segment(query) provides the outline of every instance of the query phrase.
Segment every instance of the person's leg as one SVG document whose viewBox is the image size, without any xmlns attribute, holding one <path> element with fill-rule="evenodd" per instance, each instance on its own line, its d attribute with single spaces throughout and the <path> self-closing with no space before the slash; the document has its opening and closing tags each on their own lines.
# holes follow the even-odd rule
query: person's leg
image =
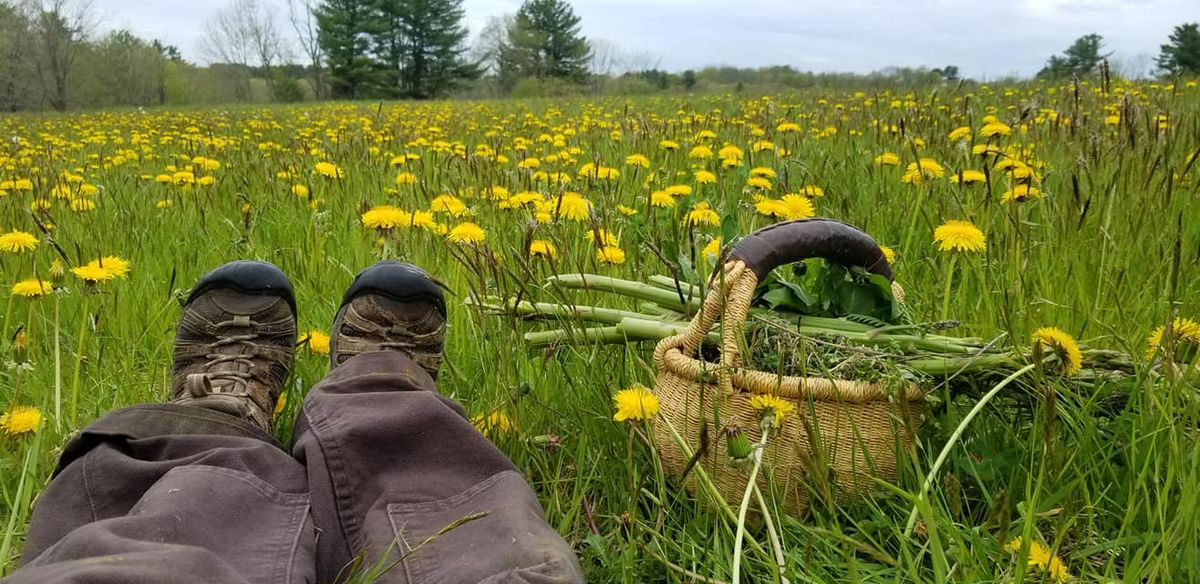
<svg viewBox="0 0 1200 584">
<path fill-rule="evenodd" d="M 296 582 L 312 580 L 314 539 L 305 468 L 290 456 L 267 431 L 274 404 L 291 365 L 296 333 L 294 307 L 286 277 L 270 264 L 238 262 L 214 270 L 199 282 L 182 314 L 174 357 L 173 403 L 136 406 L 110 413 L 69 441 L 50 485 L 37 499 L 23 555 L 23 566 L 11 577 L 12 582 Z"/>
<path fill-rule="evenodd" d="M 318 579 L 329 582 L 356 557 L 358 572 L 392 566 L 380 581 L 414 584 L 432 582 L 583 582 L 572 548 L 547 524 L 535 494 L 509 460 L 473 427 L 458 404 L 438 394 L 433 377 L 438 368 L 445 325 L 445 306 L 440 290 L 418 269 L 392 263 L 379 263 L 361 273 L 345 296 L 331 335 L 332 372 L 309 393 L 296 427 L 293 454 L 307 465 L 314 519 L 320 532 L 317 548 Z"/>
</svg>

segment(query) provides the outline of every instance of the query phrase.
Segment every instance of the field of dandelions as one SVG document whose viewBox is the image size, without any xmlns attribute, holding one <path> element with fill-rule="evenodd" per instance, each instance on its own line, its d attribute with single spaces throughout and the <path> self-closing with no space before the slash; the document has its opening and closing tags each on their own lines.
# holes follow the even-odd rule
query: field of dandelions
<svg viewBox="0 0 1200 584">
<path fill-rule="evenodd" d="M 448 286 L 451 328 L 440 384 L 530 479 L 553 525 L 576 550 L 590 582 L 723 582 L 731 580 L 735 524 L 665 479 L 644 435 L 636 387 L 654 388 L 649 344 L 525 350 L 522 322 L 484 314 L 467 299 L 488 294 L 544 299 L 547 275 L 585 272 L 639 279 L 707 264 L 731 238 L 779 220 L 817 216 L 847 221 L 870 234 L 886 249 L 917 320 L 961 320 L 956 331 L 1024 351 L 1036 330 L 1054 326 L 1067 342 L 1128 352 L 1140 373 L 1117 401 L 1100 381 L 1090 388 L 1031 382 L 1005 390 L 957 438 L 926 499 L 916 497 L 936 457 L 975 400 L 931 401 L 917 447 L 895 481 L 859 503 L 816 504 L 806 517 L 777 517 L 789 582 L 1200 582 L 1200 392 L 1192 361 L 1200 332 L 1200 86 L 1178 82 L 945 87 L 913 93 L 902 91 L 438 103 L 375 103 L 0 116 L 0 488 L 0 575 L 16 568 L 29 516 L 68 437 L 114 407 L 168 400 L 171 343 L 182 300 L 197 276 L 227 260 L 253 258 L 275 262 L 296 286 L 301 332 L 296 367 L 277 417 L 276 433 L 286 440 L 305 393 L 327 371 L 328 329 L 343 290 L 358 270 L 383 257 L 420 263 Z M 745 549 L 742 581 L 777 580 L 769 551 Z M 915 507 L 918 521 L 906 537 L 906 520 Z"/>
</svg>

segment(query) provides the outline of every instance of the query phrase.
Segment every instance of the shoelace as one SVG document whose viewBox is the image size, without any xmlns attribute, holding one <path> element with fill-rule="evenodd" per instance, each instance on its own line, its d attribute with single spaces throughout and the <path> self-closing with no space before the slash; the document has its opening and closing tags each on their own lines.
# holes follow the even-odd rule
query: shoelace
<svg viewBox="0 0 1200 584">
<path fill-rule="evenodd" d="M 198 398 L 216 393 L 235 396 L 248 396 L 246 389 L 252 376 L 248 371 L 234 370 L 210 371 L 214 366 L 229 363 L 241 364 L 246 369 L 253 369 L 256 365 L 249 354 L 228 354 L 212 352 L 205 355 L 208 360 L 204 365 L 204 372 L 187 375 L 186 386 L 189 395 Z M 207 346 L 211 350 L 238 343 L 253 347 L 258 346 L 252 341 L 259 336 L 255 331 L 250 333 L 223 335 L 219 333 L 216 340 Z M 217 330 L 232 327 L 255 329 L 256 323 L 245 315 L 239 315 L 230 320 L 220 322 L 214 325 Z M 219 386 L 213 382 L 223 382 Z"/>
</svg>

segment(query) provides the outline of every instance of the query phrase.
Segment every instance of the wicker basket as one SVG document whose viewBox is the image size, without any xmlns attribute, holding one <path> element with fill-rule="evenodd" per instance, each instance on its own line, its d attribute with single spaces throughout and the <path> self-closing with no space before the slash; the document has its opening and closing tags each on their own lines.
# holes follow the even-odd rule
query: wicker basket
<svg viewBox="0 0 1200 584">
<path fill-rule="evenodd" d="M 730 253 L 729 259 L 713 277 L 710 291 L 697 315 L 682 334 L 662 340 L 655 349 L 656 389 L 662 407 L 654 425 L 655 440 L 667 472 L 678 480 L 695 452 L 702 452 L 698 461 L 723 497 L 736 507 L 748 481 L 746 474 L 728 463 L 725 430 L 736 425 L 753 443 L 760 439 L 759 415 L 748 405 L 756 394 L 770 394 L 793 401 L 796 414 L 788 417 L 767 444 L 759 487 L 774 488 L 786 512 L 800 516 L 807 510 L 812 492 L 844 501 L 874 490 L 877 479 L 895 480 L 898 453 L 908 450 L 921 419 L 922 389 L 906 383 L 875 384 L 852 380 L 786 376 L 743 368 L 739 351 L 752 296 L 759 280 L 774 268 L 812 257 L 821 257 L 846 265 L 858 265 L 892 280 L 892 272 L 876 242 L 851 226 L 823 218 L 777 223 L 745 237 Z M 719 320 L 723 323 L 719 362 L 709 362 L 698 357 L 701 342 Z M 689 472 L 684 484 L 689 491 L 696 492 L 696 470 Z M 689 448 L 682 448 L 672 434 L 681 436 Z"/>
</svg>

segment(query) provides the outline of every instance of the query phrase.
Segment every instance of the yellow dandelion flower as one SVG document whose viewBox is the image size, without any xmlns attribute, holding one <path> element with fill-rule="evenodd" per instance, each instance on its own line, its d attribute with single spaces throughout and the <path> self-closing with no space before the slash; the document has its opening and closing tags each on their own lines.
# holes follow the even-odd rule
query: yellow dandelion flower
<svg viewBox="0 0 1200 584">
<path fill-rule="evenodd" d="M 579 193 L 567 192 L 562 195 L 558 200 L 549 202 L 552 210 L 557 210 L 559 216 L 568 220 L 580 222 L 585 221 L 590 217 L 591 203 Z"/>
<path fill-rule="evenodd" d="M 722 240 L 721 237 L 715 237 L 705 245 L 702 251 L 702 256 L 706 257 L 719 258 L 722 244 Z"/>
<path fill-rule="evenodd" d="M 658 398 L 646 388 L 639 386 L 632 387 L 618 391 L 613 397 L 615 412 L 613 418 L 616 422 L 646 420 L 656 416 L 660 408 L 660 404 Z"/>
<path fill-rule="evenodd" d="M 962 141 L 970 137 L 971 133 L 970 127 L 966 126 L 961 126 L 951 131 L 948 135 L 948 140 L 952 142 Z"/>
<path fill-rule="evenodd" d="M 281 393 L 278 398 L 274 407 L 272 415 L 272 420 L 276 420 L 281 414 L 284 410 L 286 406 L 287 402 L 287 393 Z"/>
<path fill-rule="evenodd" d="M 515 421 L 502 410 L 498 409 L 492 411 L 485 415 L 479 415 L 472 417 L 471 422 L 481 433 L 490 438 L 500 435 L 506 435 L 519 430 Z"/>
<path fill-rule="evenodd" d="M 699 145 L 692 148 L 688 153 L 689 158 L 698 159 L 708 159 L 712 157 L 713 153 L 710 147 L 703 145 Z"/>
<path fill-rule="evenodd" d="M 72 268 L 72 273 L 81 279 L 91 283 L 102 282 L 126 276 L 130 269 L 129 262 L 116 256 L 105 256 L 97 260 L 94 260 L 83 266 Z"/>
<path fill-rule="evenodd" d="M 1172 333 L 1177 342 L 1187 343 L 1191 345 L 1200 345 L 1200 323 L 1187 318 L 1176 318 L 1172 323 Z M 1165 331 L 1165 326 L 1159 326 L 1152 331 L 1148 338 L 1148 345 L 1147 358 L 1152 357 L 1162 342 Z"/>
<path fill-rule="evenodd" d="M 982 231 L 971 222 L 958 220 L 950 220 L 935 229 L 934 242 L 938 244 L 941 251 L 948 252 L 956 251 L 963 252 L 981 252 L 986 250 L 986 238 Z"/>
<path fill-rule="evenodd" d="M 322 331 L 317 329 L 312 329 L 306 333 L 305 341 L 309 350 L 313 353 L 320 355 L 329 355 L 330 351 L 330 339 L 329 335 Z"/>
<path fill-rule="evenodd" d="M 656 190 L 651 193 L 651 205 L 655 207 L 664 208 L 671 208 L 676 205 L 674 197 L 664 190 Z"/>
<path fill-rule="evenodd" d="M 1004 151 L 995 146 L 990 144 L 977 144 L 972 147 L 972 154 L 983 157 L 990 155 L 1004 155 Z"/>
<path fill-rule="evenodd" d="M 718 213 L 713 210 L 708 202 L 699 202 L 694 206 L 683 221 L 683 226 L 694 225 L 705 225 L 716 226 L 720 224 L 721 219 Z"/>
<path fill-rule="evenodd" d="M 417 227 L 436 232 L 439 224 L 436 222 L 433 212 L 421 210 L 417 210 L 412 213 L 412 217 L 409 224 L 414 227 Z"/>
<path fill-rule="evenodd" d="M 800 189 L 798 194 L 811 198 L 816 197 L 823 197 L 825 193 L 822 187 L 814 185 L 807 185 Z"/>
<path fill-rule="evenodd" d="M 39 241 L 33 234 L 15 229 L 7 233 L 0 235 L 0 251 L 12 253 L 17 253 L 34 250 L 38 246 Z"/>
<path fill-rule="evenodd" d="M 768 140 L 758 140 L 752 144 L 751 148 L 753 152 L 757 153 L 765 151 L 775 151 L 775 144 Z"/>
<path fill-rule="evenodd" d="M 1066 332 L 1054 327 L 1043 327 L 1036 330 L 1032 336 L 1032 341 L 1055 354 L 1062 366 L 1063 373 L 1068 376 L 1078 373 L 1082 368 L 1082 355 L 1076 340 Z"/>
<path fill-rule="evenodd" d="M 37 298 L 49 293 L 53 290 L 50 282 L 40 279 L 34 278 L 20 281 L 12 285 L 11 290 L 11 295 L 29 298 Z"/>
<path fill-rule="evenodd" d="M 302 184 L 294 184 L 291 188 L 291 192 L 298 197 L 308 197 L 310 193 L 309 189 L 306 185 Z"/>
<path fill-rule="evenodd" d="M 433 199 L 430 204 L 430 209 L 436 213 L 446 214 L 454 217 L 458 217 L 467 214 L 467 206 L 461 199 L 449 194 L 441 194 Z"/>
<path fill-rule="evenodd" d="M 698 170 L 693 173 L 695 181 L 699 184 L 712 184 L 716 182 L 716 175 L 711 172 L 703 170 Z"/>
<path fill-rule="evenodd" d="M 6 435 L 13 437 L 34 432 L 39 428 L 42 421 L 42 413 L 35 407 L 18 405 L 14 405 L 4 414 L 0 416 L 0 428 Z"/>
<path fill-rule="evenodd" d="M 749 403 L 752 409 L 758 412 L 764 417 L 770 415 L 772 418 L 771 424 L 776 427 L 780 426 L 785 418 L 794 412 L 795 408 L 793 403 L 777 396 L 762 394 L 752 396 Z"/>
<path fill-rule="evenodd" d="M 999 136 L 1007 136 L 1012 134 L 1012 128 L 1006 124 L 997 121 L 985 124 L 980 129 L 979 133 L 981 137 L 988 138 Z"/>
<path fill-rule="evenodd" d="M 648 169 L 650 165 L 649 159 L 645 156 L 641 154 L 632 154 L 627 156 L 625 160 L 626 164 L 630 166 L 636 166 Z"/>
<path fill-rule="evenodd" d="M 486 232 L 478 225 L 472 222 L 464 222 L 453 227 L 447 235 L 448 240 L 455 243 L 474 244 L 480 243 L 484 241 L 486 237 Z"/>
<path fill-rule="evenodd" d="M 547 240 L 531 240 L 529 247 L 529 255 L 532 257 L 546 257 L 551 258 L 556 257 L 557 253 L 556 249 L 552 242 Z"/>
<path fill-rule="evenodd" d="M 1048 573 L 1055 581 L 1061 583 L 1069 581 L 1072 577 L 1069 571 L 1063 562 L 1045 546 L 1039 542 L 1034 541 L 1029 543 L 1028 552 L 1028 566 L 1037 568 Z M 1017 537 L 1004 546 L 1006 551 L 1018 554 L 1022 546 L 1022 538 Z"/>
<path fill-rule="evenodd" d="M 897 154 L 890 152 L 885 152 L 874 158 L 874 164 L 878 166 L 899 166 L 900 162 L 900 158 Z"/>
<path fill-rule="evenodd" d="M 607 245 L 598 250 L 596 258 L 598 262 L 617 265 L 625 263 L 626 255 L 622 248 L 615 246 Z"/>
<path fill-rule="evenodd" d="M 768 167 L 755 167 L 750 170 L 750 176 L 757 176 L 764 177 L 769 179 L 773 179 L 777 177 L 777 173 L 772 169 Z"/>
<path fill-rule="evenodd" d="M 394 181 L 396 185 L 416 184 L 416 177 L 413 173 L 409 172 L 400 172 L 396 177 Z"/>
<path fill-rule="evenodd" d="M 1044 194 L 1038 188 L 1027 184 L 1018 184 L 1004 193 L 1001 198 L 1002 203 L 1019 202 L 1024 202 L 1033 199 L 1041 198 Z"/>
<path fill-rule="evenodd" d="M 693 193 L 693 190 L 691 186 L 683 184 L 678 184 L 674 185 L 670 185 L 664 189 L 666 193 L 672 196 L 687 196 Z"/>
<path fill-rule="evenodd" d="M 173 205 L 173 201 L 170 199 L 161 199 L 155 203 L 156 209 L 165 209 Z"/>
<path fill-rule="evenodd" d="M 727 144 L 718 151 L 718 157 L 723 160 L 732 160 L 739 163 L 744 157 L 744 152 L 741 148 L 728 144 Z"/>
<path fill-rule="evenodd" d="M 324 161 L 316 163 L 313 170 L 317 174 L 327 178 L 336 180 L 344 177 L 344 171 L 338 166 L 330 162 Z"/>
<path fill-rule="evenodd" d="M 772 188 L 772 184 L 769 178 L 758 176 L 752 176 L 747 179 L 747 186 L 757 190 L 768 190 Z"/>
<path fill-rule="evenodd" d="M 917 162 L 911 163 L 907 166 L 905 175 L 901 178 L 903 182 L 911 184 L 922 184 L 926 179 L 941 178 L 945 173 L 944 167 L 934 160 L 930 158 L 922 158 Z"/>
<path fill-rule="evenodd" d="M 780 217 L 786 220 L 805 219 L 810 218 L 815 216 L 815 209 L 810 199 L 802 195 L 796 194 L 787 194 L 779 201 Z"/>
<path fill-rule="evenodd" d="M 372 208 L 362 214 L 361 219 L 364 227 L 368 229 L 390 230 L 409 226 L 412 219 L 411 213 L 390 205 L 380 205 Z"/>
<path fill-rule="evenodd" d="M 619 241 L 617 237 L 609 231 L 604 229 L 588 230 L 584 235 L 585 239 L 600 247 L 610 246 L 614 247 L 619 245 Z"/>
<path fill-rule="evenodd" d="M 783 205 L 782 201 L 775 199 L 764 197 L 755 203 L 755 209 L 758 214 L 769 217 L 781 218 L 787 214 L 787 210 Z"/>
<path fill-rule="evenodd" d="M 964 170 L 959 173 L 956 173 L 950 176 L 950 182 L 957 184 L 965 184 L 984 183 L 987 179 L 986 175 L 981 171 L 971 169 L 973 170 Z"/>
<path fill-rule="evenodd" d="M 632 216 L 638 214 L 638 210 L 624 205 L 617 205 L 616 210 L 621 214 L 625 216 Z"/>
<path fill-rule="evenodd" d="M 93 200 L 84 198 L 71 199 L 70 206 L 71 210 L 77 212 L 85 212 L 94 210 L 96 208 L 96 204 Z"/>
<path fill-rule="evenodd" d="M 896 255 L 893 249 L 887 246 L 880 246 L 880 249 L 889 265 L 894 263 L 896 260 Z"/>
<path fill-rule="evenodd" d="M 659 147 L 665 150 L 671 151 L 678 150 L 680 146 L 678 142 L 671 140 L 661 140 L 659 143 Z"/>
</svg>

